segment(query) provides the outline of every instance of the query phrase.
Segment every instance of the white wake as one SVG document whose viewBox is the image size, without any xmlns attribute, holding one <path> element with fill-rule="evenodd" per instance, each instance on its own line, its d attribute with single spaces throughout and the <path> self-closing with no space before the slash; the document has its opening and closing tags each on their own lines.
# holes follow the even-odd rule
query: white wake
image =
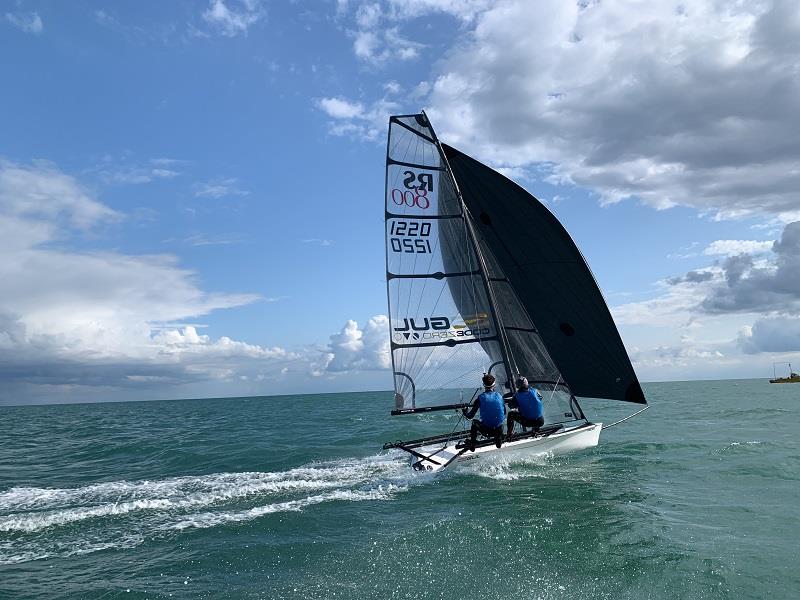
<svg viewBox="0 0 800 600">
<path fill-rule="evenodd" d="M 73 488 L 16 487 L 0 492 L 0 531 L 5 539 L 0 541 L 0 564 L 10 564 L 56 556 L 66 556 L 116 548 L 132 547 L 152 538 L 176 534 L 185 529 L 214 527 L 219 525 L 253 520 L 275 513 L 300 511 L 321 503 L 387 500 L 407 489 L 412 482 L 422 480 L 410 471 L 407 460 L 395 454 L 308 464 L 288 471 L 224 473 L 133 481 L 110 481 Z"/>
</svg>

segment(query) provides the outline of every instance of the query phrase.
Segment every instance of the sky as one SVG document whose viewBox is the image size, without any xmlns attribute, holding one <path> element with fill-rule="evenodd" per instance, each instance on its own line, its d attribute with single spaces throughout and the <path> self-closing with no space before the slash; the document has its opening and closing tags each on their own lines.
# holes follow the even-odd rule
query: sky
<svg viewBox="0 0 800 600">
<path fill-rule="evenodd" d="M 546 204 L 571 233 L 598 280 L 641 381 L 772 376 L 774 361 L 800 362 L 800 22 L 800 5 L 793 1 L 694 2 L 470 0 L 227 0 L 123 3 L 0 0 L 0 356 L 0 404 L 262 395 L 390 388 L 383 229 L 383 183 L 387 116 L 426 110 L 441 139 L 507 174 Z"/>
</svg>

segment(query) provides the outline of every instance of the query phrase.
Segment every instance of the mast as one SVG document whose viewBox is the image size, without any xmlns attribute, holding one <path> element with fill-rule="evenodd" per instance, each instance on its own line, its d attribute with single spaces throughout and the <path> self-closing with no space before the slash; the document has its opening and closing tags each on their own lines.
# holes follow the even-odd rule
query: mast
<svg viewBox="0 0 800 600">
<path fill-rule="evenodd" d="M 448 160 L 442 148 L 438 137 L 427 115 L 423 109 L 422 114 L 432 134 L 438 151 L 453 184 L 460 204 L 463 219 L 467 229 L 472 247 L 477 257 L 482 280 L 486 291 L 490 312 L 498 330 L 498 336 L 508 384 L 510 391 L 514 392 L 514 381 L 511 363 L 512 359 L 506 334 L 497 307 L 497 301 L 489 281 L 488 270 L 475 233 L 469 212 L 465 204 L 457 181 L 453 173 Z"/>
<path fill-rule="evenodd" d="M 385 268 L 386 286 L 387 308 L 388 324 L 390 344 L 391 344 L 392 316 L 392 305 L 390 296 L 389 281 L 389 247 L 384 240 L 385 258 L 386 270 Z M 402 405 L 402 401 L 399 401 L 400 396 L 397 391 L 395 382 L 396 376 L 396 368 L 394 352 L 390 349 L 390 355 L 392 370 L 393 387 L 395 387 L 395 404 L 399 409 Z M 389 146 L 391 138 L 391 118 L 387 130 L 386 162 L 388 165 L 389 157 Z M 384 199 L 388 193 L 389 185 L 389 173 L 386 169 L 385 178 L 385 182 Z M 412 394 L 412 407 L 415 407 L 415 399 Z"/>
</svg>

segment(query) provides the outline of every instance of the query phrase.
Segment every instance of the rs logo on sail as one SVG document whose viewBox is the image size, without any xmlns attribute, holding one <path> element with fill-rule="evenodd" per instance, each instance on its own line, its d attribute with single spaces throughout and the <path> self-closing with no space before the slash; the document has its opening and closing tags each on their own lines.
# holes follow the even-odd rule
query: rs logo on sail
<svg viewBox="0 0 800 600">
<path fill-rule="evenodd" d="M 424 210 L 428 209 L 431 205 L 431 197 L 433 198 L 434 178 L 432 173 L 421 172 L 419 173 L 411 170 L 403 171 L 404 178 L 402 183 L 405 189 L 395 188 L 391 190 L 391 197 L 394 204 L 400 206 L 404 205 L 410 208 L 415 207 Z M 427 196 L 429 192 L 432 193 L 432 197 Z"/>
<path fill-rule="evenodd" d="M 470 328 L 460 323 L 452 323 L 448 317 L 438 316 L 437 317 L 423 318 L 420 324 L 415 318 L 403 318 L 403 327 L 393 327 L 394 339 L 399 342 L 406 340 L 428 340 L 482 336 L 490 335 L 489 327 Z"/>
<path fill-rule="evenodd" d="M 405 178 L 403 181 L 404 186 L 408 189 L 419 190 L 423 190 L 424 192 L 433 191 L 433 175 L 430 173 L 417 173 L 409 170 L 404 172 Z M 418 186 L 413 184 L 418 181 Z"/>
</svg>

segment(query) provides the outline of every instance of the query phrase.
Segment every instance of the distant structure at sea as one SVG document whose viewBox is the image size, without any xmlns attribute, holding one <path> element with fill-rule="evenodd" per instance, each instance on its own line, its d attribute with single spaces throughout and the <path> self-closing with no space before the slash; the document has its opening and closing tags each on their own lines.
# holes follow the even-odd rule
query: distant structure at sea
<svg viewBox="0 0 800 600">
<path fill-rule="evenodd" d="M 769 379 L 770 383 L 800 383 L 800 374 L 793 371 L 792 372 L 791 363 L 787 362 L 780 362 L 778 363 L 773 363 L 773 379 Z M 777 377 L 776 365 L 781 365 L 783 364 L 787 364 L 789 368 L 789 377 Z"/>
</svg>

